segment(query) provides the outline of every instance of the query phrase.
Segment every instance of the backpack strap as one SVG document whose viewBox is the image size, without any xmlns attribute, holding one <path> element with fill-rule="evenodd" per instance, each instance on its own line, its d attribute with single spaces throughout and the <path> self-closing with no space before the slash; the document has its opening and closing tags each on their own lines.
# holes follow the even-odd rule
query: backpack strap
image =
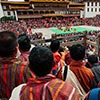
<svg viewBox="0 0 100 100">
<path fill-rule="evenodd" d="M 100 88 L 94 88 L 96 89 L 92 89 L 89 94 L 89 99 L 87 100 L 99 100 L 99 98 Z"/>
<path fill-rule="evenodd" d="M 63 80 L 65 81 L 66 80 L 68 68 L 67 65 L 65 65 L 64 70 L 63 76 L 64 76 Z"/>
</svg>

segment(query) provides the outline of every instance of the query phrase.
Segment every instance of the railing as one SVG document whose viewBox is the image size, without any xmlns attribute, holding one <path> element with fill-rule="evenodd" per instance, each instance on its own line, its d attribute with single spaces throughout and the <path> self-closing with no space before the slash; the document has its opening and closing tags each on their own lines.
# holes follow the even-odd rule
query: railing
<svg viewBox="0 0 100 100">
<path fill-rule="evenodd" d="M 99 42 L 100 44 L 99 40 L 100 42 L 100 38 L 99 35 L 96 39 L 96 37 L 93 37 L 90 35 L 85 36 L 85 34 L 78 34 L 77 36 L 77 34 L 73 36 L 65 36 L 60 38 L 56 38 L 58 40 L 59 40 L 61 45 L 64 46 L 70 46 L 74 44 L 82 44 L 86 46 L 90 45 L 96 48 L 94 49 L 98 52 L 95 53 L 98 54 L 100 57 L 100 49 L 99 51 L 100 47 Z M 32 40 L 31 43 L 34 44 L 40 45 L 44 44 L 48 44 L 46 45 L 50 44 L 50 42 L 54 39 L 56 39 L 54 38 L 50 39 L 46 39 L 44 40 L 42 39 L 36 40 Z M 89 40 L 92 39 L 93 39 L 93 41 Z"/>
</svg>

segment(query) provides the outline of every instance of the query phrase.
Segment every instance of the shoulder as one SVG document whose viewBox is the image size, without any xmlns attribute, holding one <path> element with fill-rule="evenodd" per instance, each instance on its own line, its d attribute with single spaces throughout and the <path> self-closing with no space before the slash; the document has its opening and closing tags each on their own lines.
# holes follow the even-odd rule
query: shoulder
<svg viewBox="0 0 100 100">
<path fill-rule="evenodd" d="M 55 90 L 59 90 L 59 92 L 65 94 L 64 90 L 65 92 L 66 90 L 66 93 L 70 91 L 71 93 L 73 89 L 75 89 L 70 83 L 66 82 L 63 81 L 57 78 L 57 79 L 52 80 L 49 84 L 49 87 L 53 89 L 55 92 Z M 53 87 L 54 86 L 56 87 Z"/>
<path fill-rule="evenodd" d="M 90 69 L 85 66 L 84 65 L 84 70 L 83 70 L 86 74 L 87 75 L 93 77 L 94 75 L 91 69 Z"/>
<path fill-rule="evenodd" d="M 93 67 L 92 66 L 91 70 L 98 70 L 99 72 L 100 68 L 100 64 L 99 66 Z"/>
<path fill-rule="evenodd" d="M 59 87 L 53 88 L 57 90 L 56 91 L 55 94 L 58 93 L 59 93 L 58 98 L 62 98 L 63 96 L 63 99 L 66 98 L 70 99 L 69 98 L 71 99 L 69 100 L 76 100 L 74 99 L 79 100 L 79 98 L 82 98 L 81 97 L 77 89 L 73 87 L 70 83 L 62 81 L 63 80 L 55 79 L 58 80 L 57 86 Z M 52 93 L 53 93 L 53 92 L 52 91 Z M 80 100 L 81 100 L 82 99 L 80 99 Z M 55 91 L 55 90 L 54 90 L 54 91 Z M 54 96 L 55 96 L 55 95 L 54 95 Z"/>
<path fill-rule="evenodd" d="M 96 89 L 92 89 L 86 96 L 86 100 L 100 100 L 100 88 L 94 88 Z"/>
</svg>

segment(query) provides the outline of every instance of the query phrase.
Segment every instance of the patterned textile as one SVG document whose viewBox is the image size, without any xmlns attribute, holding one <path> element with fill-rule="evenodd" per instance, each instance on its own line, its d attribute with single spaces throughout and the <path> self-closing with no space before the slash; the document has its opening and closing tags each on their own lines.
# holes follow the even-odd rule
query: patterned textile
<svg viewBox="0 0 100 100">
<path fill-rule="evenodd" d="M 0 98 L 9 98 L 13 89 L 14 88 L 20 84 L 26 82 L 27 82 L 28 78 L 31 77 L 31 73 L 27 66 L 27 62 L 25 62 L 23 63 L 21 59 L 13 58 L 6 58 L 4 59 L 0 58 Z"/>
<path fill-rule="evenodd" d="M 50 74 L 48 74 L 48 76 L 36 79 L 31 78 L 31 80 L 30 78 L 26 86 L 23 86 L 22 89 L 20 93 L 20 100 L 81 100 L 81 96 L 80 98 L 79 94 L 75 88 L 68 83 L 58 79 L 54 76 Z"/>
<path fill-rule="evenodd" d="M 62 79 L 67 82 L 71 84 L 73 87 L 77 88 L 78 91 L 82 99 L 83 100 L 84 100 L 86 94 L 84 90 L 80 84 L 78 80 L 74 74 L 69 68 L 69 66 L 65 66 L 63 67 L 62 68 L 62 69 L 58 71 L 57 75 L 55 76 L 58 78 Z"/>
<path fill-rule="evenodd" d="M 56 70 L 58 67 L 58 63 L 60 62 L 61 58 L 60 54 L 58 52 L 54 52 L 56 53 L 53 53 L 54 59 L 54 63 L 55 61 L 53 68 L 53 70 Z"/>
<path fill-rule="evenodd" d="M 28 61 L 28 58 L 30 51 L 26 51 L 28 52 L 21 52 L 21 55 L 18 57 L 20 57 L 24 60 L 22 61 Z"/>
<path fill-rule="evenodd" d="M 65 55 L 65 63 L 68 65 L 71 63 L 72 59 L 69 52 Z"/>
<path fill-rule="evenodd" d="M 84 62 L 79 61 L 75 61 L 73 60 L 70 65 L 70 68 L 73 73 L 74 73 L 81 85 L 85 91 L 86 93 L 92 88 L 93 84 L 94 75 L 90 69 L 85 67 L 84 64 Z"/>
<path fill-rule="evenodd" d="M 54 59 L 54 64 L 52 70 L 52 74 L 55 75 L 57 74 L 58 70 L 62 67 L 62 63 L 60 54 L 58 52 L 54 52 L 56 53 L 53 53 Z"/>
</svg>

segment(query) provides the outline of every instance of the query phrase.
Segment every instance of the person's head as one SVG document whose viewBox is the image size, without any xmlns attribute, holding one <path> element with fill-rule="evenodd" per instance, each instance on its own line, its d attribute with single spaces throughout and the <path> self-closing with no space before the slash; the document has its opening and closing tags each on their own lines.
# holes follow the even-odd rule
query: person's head
<svg viewBox="0 0 100 100">
<path fill-rule="evenodd" d="M 85 46 L 84 46 L 80 44 L 74 44 L 76 45 L 72 45 L 70 48 L 70 54 L 72 59 L 77 61 L 82 60 L 83 60 L 83 59 L 85 56 Z"/>
<path fill-rule="evenodd" d="M 92 65 L 95 63 L 98 63 L 98 57 L 95 55 L 89 55 L 87 58 L 88 62 Z"/>
<path fill-rule="evenodd" d="M 60 42 L 57 40 L 52 40 L 50 46 L 52 52 L 54 52 L 58 51 L 58 50 L 60 46 Z"/>
<path fill-rule="evenodd" d="M 18 38 L 19 50 L 21 51 L 25 51 L 23 52 L 28 51 L 29 51 L 31 47 L 31 44 L 30 39 L 27 34 L 20 34 Z"/>
<path fill-rule="evenodd" d="M 0 57 L 10 57 L 14 55 L 15 51 L 17 52 L 17 48 L 16 50 L 17 44 L 17 37 L 15 33 L 10 31 L 1 31 L 0 34 Z"/>
<path fill-rule="evenodd" d="M 41 77 L 45 76 L 50 73 L 52 68 L 53 64 L 54 61 L 52 51 L 49 49 L 50 48 L 37 46 L 33 48 L 30 53 L 29 58 L 29 68 L 32 69 L 30 70 L 34 72 L 36 76 Z"/>
</svg>

